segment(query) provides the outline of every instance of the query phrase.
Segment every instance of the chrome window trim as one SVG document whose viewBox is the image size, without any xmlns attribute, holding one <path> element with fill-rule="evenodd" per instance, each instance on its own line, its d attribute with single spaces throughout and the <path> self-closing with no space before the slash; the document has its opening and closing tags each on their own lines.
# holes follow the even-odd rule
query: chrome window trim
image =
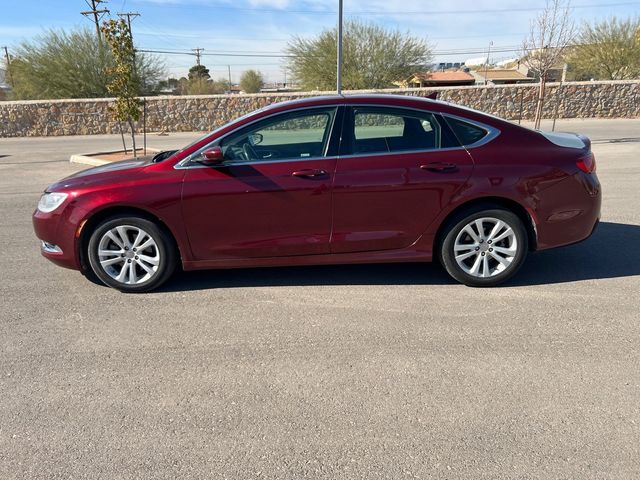
<svg viewBox="0 0 640 480">
<path fill-rule="evenodd" d="M 444 152 L 453 151 L 465 150 L 465 147 L 445 147 L 447 148 L 429 149 L 421 149 L 405 150 L 390 152 L 382 152 L 362 153 L 354 154 L 342 155 L 337 158 L 341 159 L 360 157 L 387 156 L 391 156 L 406 155 L 422 153 Z"/>
<path fill-rule="evenodd" d="M 235 128 L 209 143 L 200 149 L 179 162 L 172 168 L 176 169 L 207 168 L 213 168 L 202 164 L 194 165 L 189 165 L 193 157 L 203 150 L 217 145 L 229 136 L 244 128 L 249 127 L 257 123 L 275 116 L 287 114 L 292 112 L 319 109 L 330 109 L 332 108 L 336 110 L 333 116 L 329 130 L 329 135 L 324 150 L 323 156 L 319 157 L 304 157 L 273 160 L 265 160 L 238 162 L 223 162 L 218 166 L 224 167 L 240 165 L 259 164 L 276 163 L 324 159 L 328 158 L 326 155 L 330 142 L 337 115 L 337 109 L 344 105 L 341 104 L 331 104 L 327 105 L 321 105 L 302 107 L 285 111 L 275 112 Z"/>
<path fill-rule="evenodd" d="M 348 107 L 354 108 L 361 107 L 375 107 L 408 110 L 440 116 L 455 119 L 478 127 L 487 131 L 487 135 L 475 143 L 465 146 L 441 148 L 408 150 L 393 152 L 380 152 L 340 155 L 333 157 L 327 157 L 326 153 L 330 142 L 325 146 L 325 156 L 317 157 L 306 157 L 286 159 L 237 162 L 224 163 L 219 166 L 224 167 L 242 165 L 264 164 L 318 160 L 333 158 L 341 159 L 368 156 L 401 155 L 406 155 L 420 153 L 441 152 L 461 150 L 467 150 L 485 145 L 498 137 L 502 133 L 499 129 L 490 125 L 453 114 L 412 107 L 398 106 L 383 104 L 364 103 L 352 104 L 339 104 L 319 105 L 307 107 L 300 107 L 295 109 L 273 113 L 236 128 L 206 145 L 199 150 L 216 145 L 228 136 L 244 128 L 277 115 L 298 111 L 314 109 Z M 213 168 L 202 164 L 192 165 L 188 164 L 197 153 L 196 151 L 172 167 L 176 169 L 207 168 Z M 333 116 L 331 128 L 332 133 L 335 126 L 336 115 Z"/>
</svg>

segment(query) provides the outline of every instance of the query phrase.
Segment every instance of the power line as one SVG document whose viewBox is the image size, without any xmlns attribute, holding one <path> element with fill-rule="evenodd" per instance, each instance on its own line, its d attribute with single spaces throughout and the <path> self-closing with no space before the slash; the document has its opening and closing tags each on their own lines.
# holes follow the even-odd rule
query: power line
<svg viewBox="0 0 640 480">
<path fill-rule="evenodd" d="M 511 7 L 513 8 L 450 10 L 417 10 L 419 11 L 367 10 L 345 12 L 345 15 L 354 16 L 363 15 L 381 16 L 388 15 L 444 15 L 467 14 L 492 14 L 499 13 L 520 12 L 541 11 L 546 7 Z M 243 11 L 263 13 L 296 14 L 335 15 L 339 12 L 332 10 L 299 10 L 295 9 L 291 10 L 274 8 L 248 7 L 238 7 L 219 5 L 211 5 L 203 4 L 198 2 L 197 5 L 202 8 L 214 8 L 218 10 Z M 584 4 L 571 5 L 571 9 L 608 8 L 606 7 L 640 5 L 638 1 L 626 2 Z M 167 6 L 184 8 L 185 2 L 178 4 L 164 4 Z"/>
<path fill-rule="evenodd" d="M 153 53 L 173 55 L 191 55 L 199 58 L 204 56 L 241 57 L 264 58 L 296 58 L 296 55 L 274 52 L 270 52 L 228 51 L 212 52 L 202 53 L 204 48 L 192 49 L 189 51 L 177 49 L 163 49 L 141 48 L 136 50 L 145 53 Z M 465 48 L 438 50 L 434 50 L 431 54 L 435 56 L 473 54 L 483 54 L 487 51 L 485 47 L 469 47 Z M 523 50 L 522 46 L 504 46 L 491 49 L 495 53 L 515 52 Z"/>
<path fill-rule="evenodd" d="M 290 55 L 276 54 L 260 54 L 238 53 L 200 53 L 200 56 L 210 56 L 251 57 L 276 58 L 294 57 Z M 136 51 L 144 53 L 157 53 L 179 55 L 190 55 L 194 56 L 197 54 L 191 51 L 171 51 L 167 50 L 145 49 L 136 49 Z"/>
<path fill-rule="evenodd" d="M 490 9 L 445 10 L 437 11 L 438 10 L 426 11 L 359 11 L 347 13 L 349 15 L 435 15 L 471 14 L 492 14 L 499 13 L 522 12 L 540 11 L 545 9 L 545 7 L 514 7 L 512 8 Z M 616 6 L 628 6 L 640 4 L 640 2 L 637 1 L 633 2 L 624 2 L 600 4 L 592 4 L 572 5 L 570 9 L 577 9 L 600 8 Z"/>
<path fill-rule="evenodd" d="M 85 0 L 88 6 L 92 10 L 84 11 L 79 12 L 86 17 L 93 16 L 96 29 L 96 33 L 99 40 L 101 38 L 100 29 L 100 21 L 102 17 L 106 14 L 110 13 L 109 9 L 104 8 L 102 9 L 98 9 L 101 3 L 107 3 L 107 0 Z"/>
</svg>

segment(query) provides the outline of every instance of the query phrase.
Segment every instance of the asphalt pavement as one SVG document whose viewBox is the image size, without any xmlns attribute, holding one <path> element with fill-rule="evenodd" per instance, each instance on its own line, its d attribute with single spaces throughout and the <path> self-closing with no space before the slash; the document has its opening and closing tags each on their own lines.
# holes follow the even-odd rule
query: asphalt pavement
<svg viewBox="0 0 640 480">
<path fill-rule="evenodd" d="M 640 477 L 640 120 L 576 120 L 558 122 L 557 129 L 582 132 L 592 137 L 604 194 L 602 223 L 594 236 L 581 244 L 531 255 L 514 281 L 498 289 L 472 289 L 452 282 L 439 266 L 417 264 L 256 269 L 179 273 L 159 292 L 129 296 L 88 281 L 77 272 L 59 268 L 42 258 L 31 225 L 31 214 L 45 185 L 85 167 L 67 163 L 71 154 L 118 148 L 119 136 L 0 139 L 0 479 L 114 479 L 225 478 L 352 479 L 356 478 L 529 479 L 628 479 Z M 199 134 L 172 134 L 166 137 L 150 136 L 149 146 L 161 148 L 181 147 Z"/>
</svg>

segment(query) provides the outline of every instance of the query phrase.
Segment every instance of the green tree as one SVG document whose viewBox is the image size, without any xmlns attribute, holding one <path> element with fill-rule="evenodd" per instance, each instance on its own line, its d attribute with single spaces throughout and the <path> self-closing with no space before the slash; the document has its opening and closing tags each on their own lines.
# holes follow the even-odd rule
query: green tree
<svg viewBox="0 0 640 480">
<path fill-rule="evenodd" d="M 242 75 L 240 81 L 240 88 L 246 93 L 258 93 L 264 84 L 264 80 L 262 74 L 255 70 L 246 70 Z"/>
<path fill-rule="evenodd" d="M 210 75 L 209 70 L 206 66 L 202 65 L 193 65 L 189 70 L 188 76 L 189 80 L 199 79 L 203 79 L 207 80 L 211 78 Z"/>
<path fill-rule="evenodd" d="M 106 70 L 113 67 L 114 61 L 108 45 L 98 40 L 94 32 L 87 29 L 83 29 L 68 32 L 48 30 L 34 40 L 24 42 L 17 47 L 12 62 L 12 72 L 14 80 L 13 97 L 17 99 L 88 98 L 104 97 L 108 95 Z M 136 57 L 136 71 L 139 81 L 140 94 L 151 94 L 164 72 L 164 65 L 154 56 L 138 53 Z"/>
<path fill-rule="evenodd" d="M 380 26 L 355 20 L 345 22 L 343 45 L 343 85 L 345 89 L 357 89 L 384 88 L 393 86 L 396 81 L 402 80 L 419 70 L 425 69 L 432 59 L 432 49 L 426 41 L 396 30 L 388 30 Z M 289 66 L 294 77 L 305 89 L 332 90 L 336 87 L 337 35 L 337 28 L 322 32 L 312 40 L 296 36 L 288 43 L 287 52 L 292 56 Z"/>
<path fill-rule="evenodd" d="M 201 95 L 220 94 L 229 89 L 229 84 L 226 79 L 212 80 L 210 79 L 198 78 L 197 77 L 187 81 L 184 85 L 184 94 L 193 95 Z"/>
<path fill-rule="evenodd" d="M 572 49 L 568 59 L 576 76 L 576 79 L 585 80 L 592 79 L 617 80 L 632 79 L 640 77 L 640 17 L 630 18 L 623 20 L 613 17 L 609 19 L 591 24 L 583 23 L 577 38 L 577 46 Z"/>
<path fill-rule="evenodd" d="M 109 46 L 114 59 L 114 66 L 109 68 L 107 72 L 110 78 L 110 82 L 107 87 L 109 93 L 116 96 L 115 104 L 110 109 L 117 121 L 128 123 L 130 128 L 134 155 L 136 155 L 135 132 L 135 122 L 139 120 L 141 115 L 141 101 L 137 98 L 138 86 L 138 79 L 134 74 L 134 67 L 135 51 L 132 38 L 127 24 L 123 19 L 109 20 L 103 23 L 102 30 L 106 42 Z"/>
</svg>

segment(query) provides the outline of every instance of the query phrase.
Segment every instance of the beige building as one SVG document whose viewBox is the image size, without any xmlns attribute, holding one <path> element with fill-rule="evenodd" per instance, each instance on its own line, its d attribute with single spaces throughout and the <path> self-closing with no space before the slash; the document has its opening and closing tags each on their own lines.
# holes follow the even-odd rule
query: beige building
<svg viewBox="0 0 640 480">
<path fill-rule="evenodd" d="M 420 72 L 416 73 L 406 80 L 395 83 L 402 88 L 415 88 L 439 86 L 452 86 L 473 85 L 475 81 L 474 77 L 468 73 L 463 71 L 445 71 L 441 72 Z"/>
<path fill-rule="evenodd" d="M 510 84 L 518 84 L 535 82 L 535 79 L 527 76 L 516 69 L 489 69 L 485 70 L 477 70 L 471 72 L 475 79 L 476 83 L 480 85 L 489 84 L 495 85 Z"/>
</svg>

